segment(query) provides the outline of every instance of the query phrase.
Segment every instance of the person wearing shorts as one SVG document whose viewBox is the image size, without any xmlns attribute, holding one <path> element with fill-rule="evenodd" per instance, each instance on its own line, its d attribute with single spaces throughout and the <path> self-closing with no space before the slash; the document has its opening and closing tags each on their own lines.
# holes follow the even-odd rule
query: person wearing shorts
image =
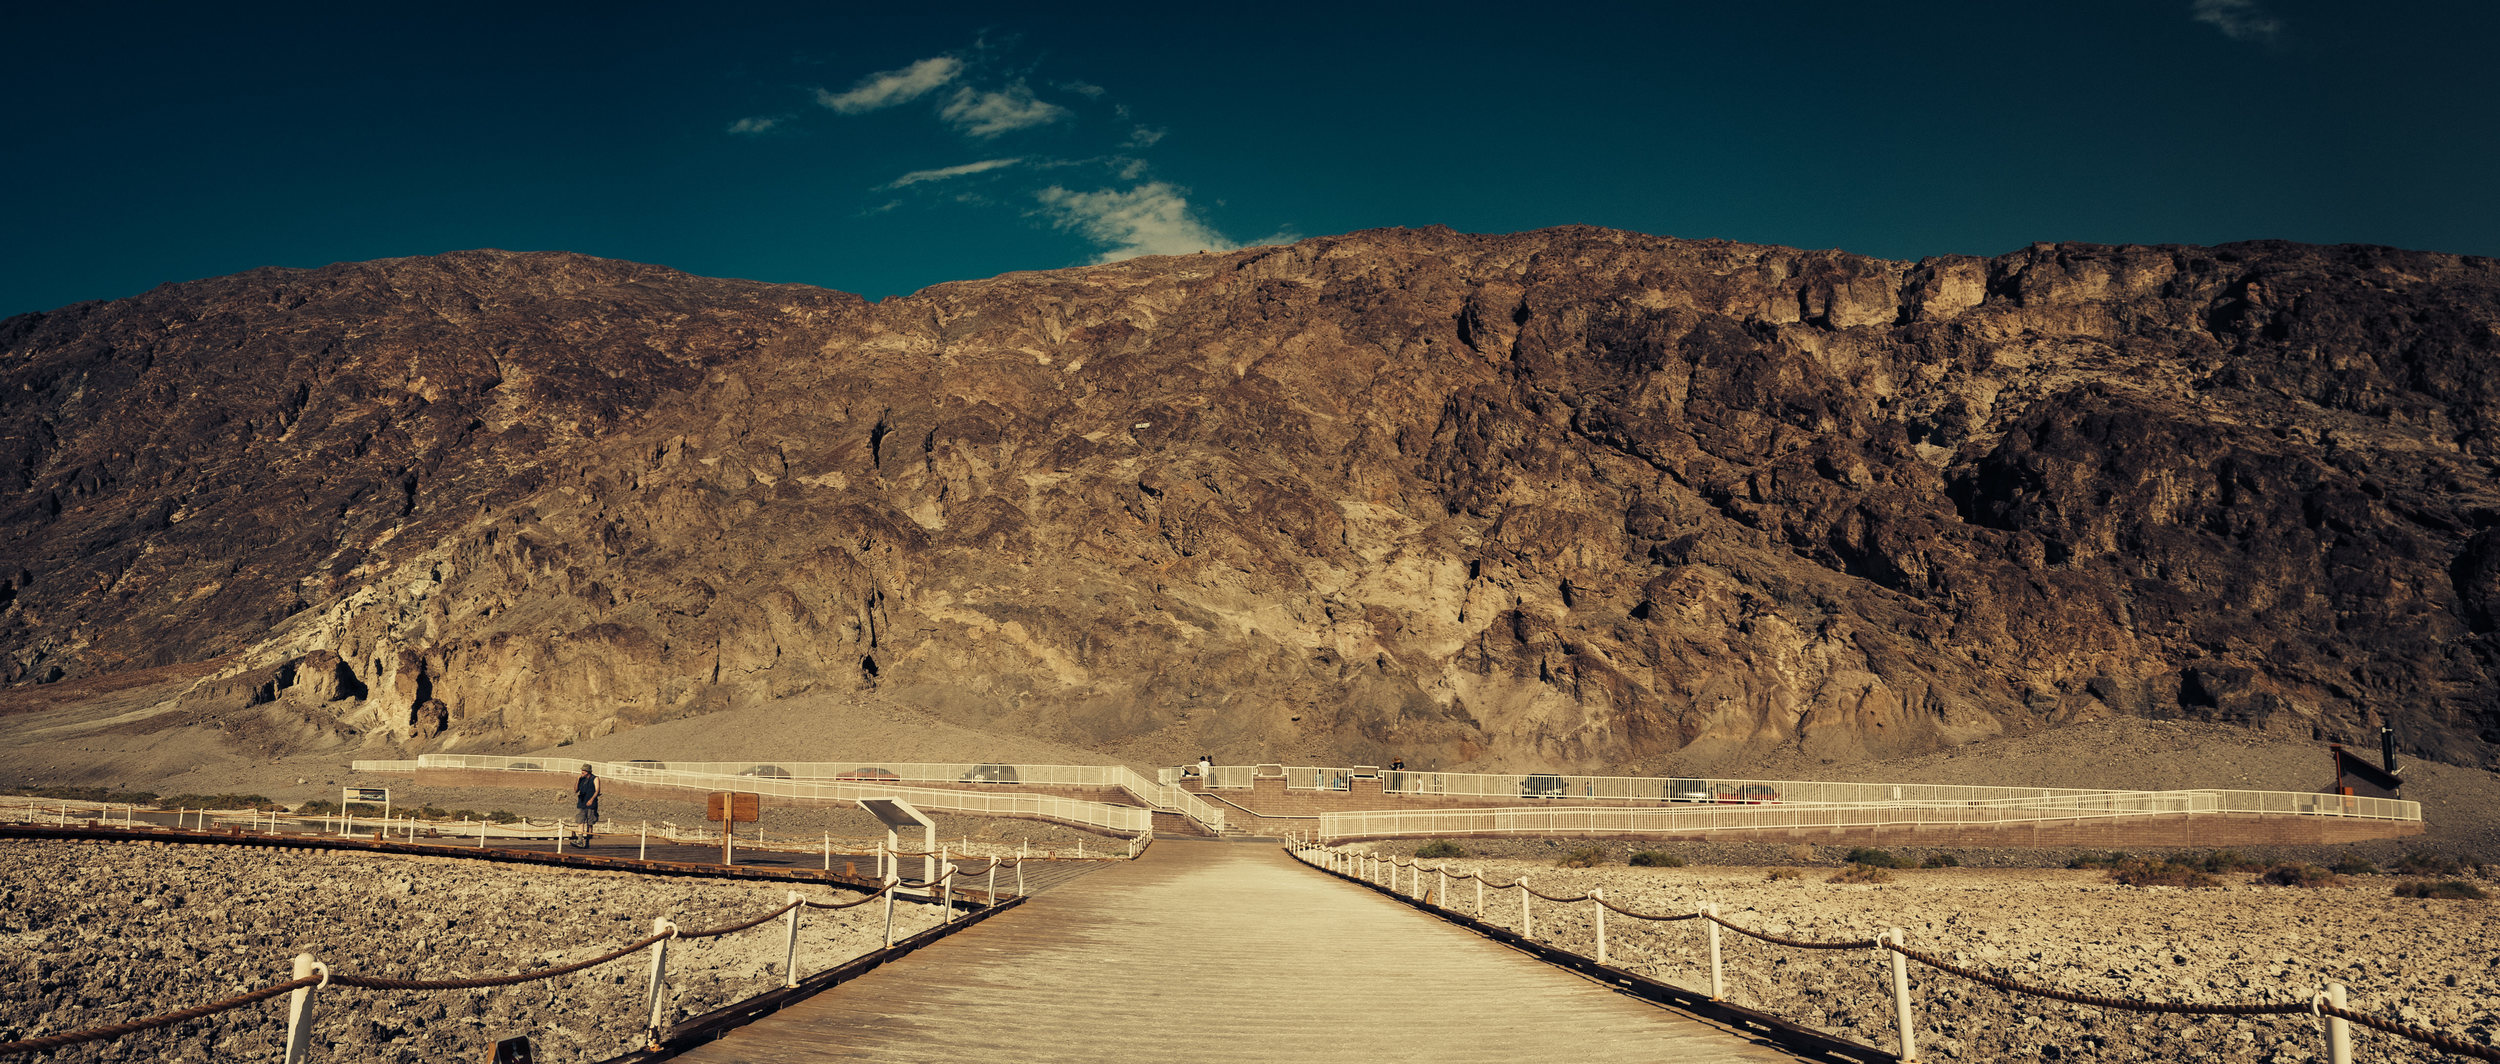
<svg viewBox="0 0 2500 1064">
<path fill-rule="evenodd" d="M 600 782 L 589 765 L 585 764 L 576 782 L 577 815 L 580 829 L 578 845 L 589 846 L 597 819 L 600 792 Z"/>
</svg>

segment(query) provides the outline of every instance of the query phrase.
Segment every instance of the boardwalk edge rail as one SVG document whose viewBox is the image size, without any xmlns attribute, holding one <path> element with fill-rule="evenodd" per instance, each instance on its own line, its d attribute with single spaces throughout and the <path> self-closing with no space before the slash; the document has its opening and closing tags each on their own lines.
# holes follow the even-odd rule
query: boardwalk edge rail
<svg viewBox="0 0 2500 1064">
<path fill-rule="evenodd" d="M 2318 1022 L 2330 1064 L 2352 1064 L 2351 1023 L 2459 1056 L 2500 1063 L 2500 1048 L 2467 1041 L 2347 1007 L 2344 984 L 2332 981 L 2304 1000 L 2212 1004 L 2162 1002 L 2091 995 L 2035 985 L 1963 967 L 1908 947 L 1900 927 L 1874 939 L 1835 941 L 1795 940 L 1750 929 L 1720 917 L 1715 902 L 1689 914 L 1661 915 L 1622 909 L 1605 900 L 1602 887 L 1570 898 L 1537 892 L 1523 876 L 1495 889 L 1521 891 L 1522 932 L 1511 932 L 1447 908 L 1448 865 L 1432 869 L 1440 878 L 1444 895 L 1436 906 L 1431 887 L 1420 884 L 1423 861 L 1343 851 L 1328 847 L 1288 844 L 1285 852 L 1302 864 L 1360 885 L 1599 981 L 1616 983 L 1651 1001 L 1685 1007 L 1667 1000 L 1660 993 L 1762 1018 L 1811 1039 L 1808 1044 L 1850 1059 L 1915 1064 L 1919 1058 L 1906 966 L 1909 962 L 2011 993 L 2140 1013 L 2218 1016 L 2309 1015 Z M 1888 1053 L 1607 966 L 1606 910 L 1650 923 L 1702 918 L 1711 925 L 1710 951 L 1714 994 L 1720 987 L 1719 928 L 1781 946 L 1817 950 L 1871 950 L 1890 955 L 1890 989 L 1901 1051 Z M 1554 903 L 1595 902 L 1596 960 L 1534 941 L 1527 902 L 1529 895 Z M 1454 878 L 1477 881 L 1479 907 L 1487 881 L 1479 869 Z M 1397 889 L 1398 871 L 1406 869 L 1411 893 Z M 1387 883 L 1377 880 L 1385 867 Z"/>
<path fill-rule="evenodd" d="M 835 903 L 809 901 L 793 891 L 784 905 L 753 919 L 703 930 L 682 930 L 665 918 L 654 919 L 652 934 L 603 954 L 567 964 L 502 975 L 433 980 L 410 980 L 335 972 L 308 953 L 296 955 L 291 979 L 234 996 L 156 1016 L 0 1043 L 0 1058 L 119 1038 L 236 1009 L 284 995 L 291 996 L 283 1061 L 300 1064 L 309 1054 L 317 993 L 332 986 L 373 991 L 420 991 L 501 987 L 550 979 L 611 963 L 655 947 L 648 996 L 652 1019 L 645 1048 L 609 1058 L 601 1064 L 629 1064 L 665 1060 L 822 991 L 837 986 L 1028 900 L 1023 894 L 1002 897 L 988 889 L 981 892 L 986 902 L 975 904 L 966 888 L 959 901 L 952 882 L 958 872 L 950 867 L 936 896 L 918 900 L 942 906 L 946 917 L 936 926 L 899 940 L 893 938 L 893 904 L 904 892 L 899 880 L 867 885 L 816 872 L 733 875 L 713 873 L 712 878 L 800 880 L 864 893 L 860 899 Z M 658 1022 L 665 1005 L 667 944 L 676 939 L 704 939 L 739 933 L 788 916 L 789 956 L 795 957 L 799 931 L 797 913 L 803 909 L 838 910 L 862 905 L 882 897 L 886 900 L 887 945 L 804 978 L 785 977 L 785 985 L 662 1028 Z M 520 852 L 430 848 L 353 839 L 292 839 L 204 833 L 0 825 L 0 838 L 259 845 L 270 848 L 415 853 L 683 875 L 707 875 L 697 866 L 621 859 L 573 858 Z M 991 858 L 989 871 L 1009 861 Z"/>
<path fill-rule="evenodd" d="M 1897 1054 L 1799 1025 L 1780 1017 L 1614 967 L 1557 947 L 1540 943 L 1508 929 L 1425 901 L 1356 875 L 1303 860 L 1306 866 L 1358 885 L 1614 989 L 1662 1006 L 1702 1018 L 1818 1061 L 1854 1064 L 1900 1064 Z"/>
</svg>

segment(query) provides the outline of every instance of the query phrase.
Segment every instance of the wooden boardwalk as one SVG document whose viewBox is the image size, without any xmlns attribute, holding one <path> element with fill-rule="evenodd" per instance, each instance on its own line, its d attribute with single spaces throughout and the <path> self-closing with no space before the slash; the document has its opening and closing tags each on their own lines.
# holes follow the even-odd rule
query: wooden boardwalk
<svg viewBox="0 0 2500 1064">
<path fill-rule="evenodd" d="M 764 1064 L 842 1060 L 1143 1062 L 1409 1061 L 1432 1062 L 1794 1061 L 1779 1050 L 1606 989 L 1357 887 L 1302 868 L 1271 845 L 1164 840 L 1138 861 L 1101 869 L 879 970 L 682 1055 L 678 1060 Z"/>
</svg>

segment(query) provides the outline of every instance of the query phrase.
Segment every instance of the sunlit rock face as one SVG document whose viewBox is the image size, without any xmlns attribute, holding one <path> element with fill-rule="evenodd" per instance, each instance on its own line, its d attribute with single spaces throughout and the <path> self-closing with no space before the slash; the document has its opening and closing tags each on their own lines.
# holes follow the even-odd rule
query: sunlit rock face
<svg viewBox="0 0 2500 1064">
<path fill-rule="evenodd" d="M 1906 753 L 2107 714 L 2198 717 L 2289 735 L 2364 738 L 2389 721 L 2415 752 L 2486 764 L 2500 735 L 2493 657 L 2499 620 L 2500 278 L 2490 260 L 2369 248 L 2036 246 L 2001 258 L 1900 261 L 1578 228 L 1496 237 L 1399 230 L 948 284 L 886 302 L 567 255 L 487 252 L 242 274 L 0 322 L 0 673 L 12 686 L 205 660 L 208 676 L 162 710 L 280 747 L 322 740 L 407 752 L 557 741 L 773 699 L 893 700 L 976 725 L 1135 756 L 1607 767 L 1783 746 L 1829 758 Z"/>
</svg>

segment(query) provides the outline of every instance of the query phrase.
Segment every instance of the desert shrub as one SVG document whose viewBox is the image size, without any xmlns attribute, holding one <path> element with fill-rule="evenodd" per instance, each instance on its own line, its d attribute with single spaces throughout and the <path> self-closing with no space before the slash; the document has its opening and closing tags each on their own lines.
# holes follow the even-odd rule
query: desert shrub
<svg viewBox="0 0 2500 1064">
<path fill-rule="evenodd" d="M 1419 847 L 1413 852 L 1416 858 L 1436 859 L 1457 858 L 1466 856 L 1466 851 L 1455 843 L 1445 840 L 1434 840 Z"/>
<path fill-rule="evenodd" d="M 2209 873 L 2224 873 L 2262 870 L 2266 866 L 2230 849 L 2210 851 L 2201 862 L 2202 870 Z"/>
<path fill-rule="evenodd" d="M 377 817 L 382 815 L 386 809 L 383 805 L 355 802 L 348 804 L 345 808 L 346 813 L 353 816 L 360 816 Z"/>
<path fill-rule="evenodd" d="M 2431 899 L 2464 900 L 2484 900 L 2488 895 L 2476 886 L 2459 880 L 2406 880 L 2398 883 L 2394 889 L 2395 895 L 2399 897 Z"/>
<path fill-rule="evenodd" d="M 338 813 L 340 808 L 337 802 L 326 799 L 314 799 L 306 802 L 297 807 L 294 812 L 299 815 L 330 815 Z"/>
<path fill-rule="evenodd" d="M 1892 854 L 1887 850 L 1871 848 L 1854 848 L 1847 854 L 1846 861 L 1852 865 L 1859 865 L 1872 868 L 1893 869 L 1909 867 L 1909 862 Z"/>
<path fill-rule="evenodd" d="M 1792 868 L 1775 868 L 1770 870 L 1766 878 L 1771 882 L 1800 880 L 1803 875 L 1799 870 Z"/>
<path fill-rule="evenodd" d="M 1886 868 L 1867 864 L 1853 863 L 1828 879 L 1829 883 L 1844 884 L 1879 884 L 1891 882 L 1893 877 Z"/>
<path fill-rule="evenodd" d="M 2376 874 L 2379 870 L 2373 862 L 2356 854 L 2348 852 L 2338 858 L 2329 869 L 2339 875 L 2353 875 Z"/>
<path fill-rule="evenodd" d="M 0 794 L 102 804 L 129 805 L 153 804 L 159 797 L 152 792 L 134 791 L 114 791 L 99 787 L 77 786 L 37 786 L 33 787 L 14 787 L 0 790 Z"/>
<path fill-rule="evenodd" d="M 1685 867 L 1686 860 L 1677 855 L 1662 851 L 1646 850 L 1634 853 L 1629 857 L 1627 864 L 1640 867 Z"/>
<path fill-rule="evenodd" d="M 2131 858 L 2123 852 L 2110 852 L 2103 854 L 2093 855 L 2089 854 L 2078 856 L 2070 860 L 2066 867 L 2070 869 L 2114 869 Z"/>
<path fill-rule="evenodd" d="M 2265 871 L 2261 877 L 2263 882 L 2280 886 L 2309 887 L 2321 887 L 2339 885 L 2341 880 L 2335 873 L 2323 867 L 2297 862 L 2284 862 L 2276 865 Z"/>
<path fill-rule="evenodd" d="M 1580 868 L 1596 867 L 1607 863 L 1607 855 L 1604 849 L 1598 846 L 1581 846 L 1570 851 L 1557 860 L 1557 867 Z"/>
<path fill-rule="evenodd" d="M 283 806 L 261 795 L 247 795 L 228 793 L 210 795 L 204 794 L 188 793 L 158 798 L 155 803 L 159 809 L 230 809 L 283 810 Z"/>
<path fill-rule="evenodd" d="M 2394 870 L 2404 875 L 2431 878 L 2452 878 L 2462 875 L 2464 871 L 2462 864 L 2455 859 L 2434 851 L 2419 851 L 2405 853 L 2394 865 Z"/>
<path fill-rule="evenodd" d="M 441 808 L 428 803 L 417 809 L 413 815 L 420 819 L 431 820 L 440 820 L 449 818 L 452 814 Z"/>
<path fill-rule="evenodd" d="M 2216 886 L 2218 881 L 2197 867 L 2158 858 L 2128 857 L 2109 870 L 2110 881 L 2132 886 L 2170 886 L 2199 888 Z"/>
<path fill-rule="evenodd" d="M 1961 863 L 1958 858 L 1949 853 L 1938 853 L 1929 856 L 1920 863 L 1919 867 L 1929 869 L 1953 867 L 1959 867 Z"/>
<path fill-rule="evenodd" d="M 519 822 L 522 818 L 515 814 L 508 811 L 499 809 L 484 815 L 486 819 L 498 824 L 509 824 Z"/>
</svg>

